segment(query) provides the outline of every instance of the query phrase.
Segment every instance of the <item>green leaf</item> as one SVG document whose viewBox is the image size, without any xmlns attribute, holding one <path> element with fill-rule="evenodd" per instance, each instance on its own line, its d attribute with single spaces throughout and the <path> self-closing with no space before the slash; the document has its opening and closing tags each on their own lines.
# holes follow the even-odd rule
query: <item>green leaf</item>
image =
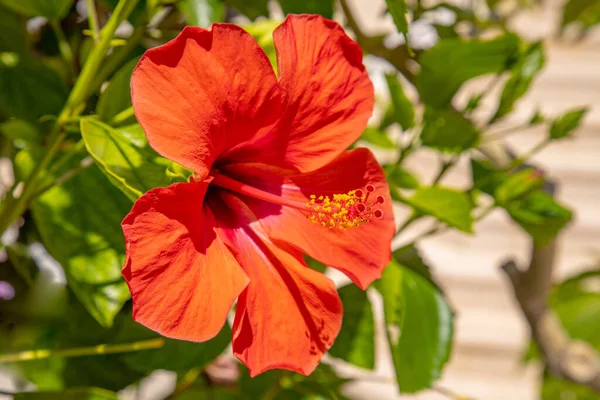
<svg viewBox="0 0 600 400">
<path fill-rule="evenodd" d="M 17 400 L 117 400 L 119 399 L 116 393 L 98 388 L 75 388 L 59 392 L 27 392 L 15 394 L 14 399 Z"/>
<path fill-rule="evenodd" d="M 494 197 L 499 205 L 506 205 L 510 202 L 521 197 L 522 196 L 535 189 L 540 189 L 544 181 L 541 173 L 534 169 L 525 169 L 510 176 L 501 183 L 494 192 Z"/>
<path fill-rule="evenodd" d="M 513 220 L 519 224 L 524 230 L 530 234 L 536 244 L 542 246 L 547 244 L 569 223 L 572 218 L 572 212 L 558 203 L 548 194 L 541 191 L 535 191 L 522 198 L 511 202 L 504 206 Z"/>
<path fill-rule="evenodd" d="M 5 52 L 13 52 L 23 56 L 27 50 L 27 34 L 25 20 L 17 14 L 1 5 L 0 6 L 0 53 Z"/>
<path fill-rule="evenodd" d="M 545 372 L 542 382 L 541 395 L 541 400 L 598 400 L 598 394 L 588 387 L 586 386 L 577 384 L 570 381 L 560 379 L 555 377 L 548 372 Z"/>
<path fill-rule="evenodd" d="M 403 130 L 406 130 L 414 126 L 415 121 L 414 114 L 414 108 L 412 103 L 406 95 L 400 82 L 395 74 L 387 74 L 385 75 L 388 86 L 393 107 L 393 116 L 395 121 L 399 123 Z"/>
<path fill-rule="evenodd" d="M 545 62 L 545 57 L 542 42 L 538 42 L 531 45 L 524 53 L 521 57 L 516 67 L 514 67 L 509 78 L 505 84 L 496 113 L 492 119 L 492 122 L 501 118 L 511 112 L 516 101 L 522 97 L 528 90 L 532 81 L 543 67 Z"/>
<path fill-rule="evenodd" d="M 304 259 L 306 263 L 310 268 L 320 272 L 325 273 L 327 266 L 319 261 L 310 257 L 306 255 L 303 255 Z"/>
<path fill-rule="evenodd" d="M 138 124 L 114 129 L 103 123 L 90 118 L 83 118 L 81 122 L 81 133 L 87 149 L 100 168 L 119 189 L 129 198 L 134 201 L 147 191 L 156 187 L 164 187 L 170 185 L 173 180 L 165 173 L 170 166 L 172 162 L 157 154 L 149 145 L 143 131 Z"/>
<path fill-rule="evenodd" d="M 550 130 L 550 139 L 559 139 L 564 138 L 570 135 L 574 130 L 578 128 L 584 115 L 588 112 L 588 107 L 572 110 L 567 112 L 552 122 Z"/>
<path fill-rule="evenodd" d="M 417 80 L 417 88 L 424 103 L 436 108 L 445 108 L 449 106 L 452 99 L 463 83 L 475 77 L 487 74 L 497 74 L 509 69 L 517 57 L 519 49 L 519 37 L 513 34 L 506 34 L 492 40 L 473 39 L 468 41 L 460 39 L 453 39 L 441 40 L 433 47 L 425 52 L 421 57 L 421 71 Z"/>
<path fill-rule="evenodd" d="M 17 0 L 19 1 L 11 0 L 0 0 L 0 3 L 13 10 L 19 13 L 30 17 L 41 16 L 57 20 L 63 19 L 66 16 L 74 2 L 74 0 Z"/>
<path fill-rule="evenodd" d="M 430 387 L 439 376 L 450 355 L 453 332 L 453 314 L 444 297 L 432 283 L 416 272 L 392 260 L 386 268 L 380 281 L 379 289 L 383 297 L 386 328 L 400 392 L 405 393 L 413 393 Z"/>
<path fill-rule="evenodd" d="M 451 110 L 438 110 L 431 108 L 427 108 L 424 117 L 424 123 L 421 135 L 421 141 L 424 146 L 433 148 L 443 152 L 454 153 L 460 153 L 477 145 L 481 135 L 479 131 L 470 120 L 466 118 L 459 112 Z"/>
<path fill-rule="evenodd" d="M 100 120 L 108 122 L 116 115 L 120 112 L 132 106 L 130 94 L 130 81 L 133 70 L 139 61 L 139 57 L 136 57 L 129 61 L 116 72 L 106 88 L 99 98 L 96 110 Z"/>
<path fill-rule="evenodd" d="M 408 31 L 408 23 L 407 16 L 408 10 L 406 0 L 386 0 L 388 11 L 392 16 L 394 22 L 399 32 L 403 33 L 405 36 Z"/>
<path fill-rule="evenodd" d="M 412 197 L 406 199 L 406 202 L 423 214 L 430 215 L 447 224 L 460 230 L 468 233 L 472 233 L 472 229 L 473 219 L 471 215 L 472 207 L 472 203 L 470 198 L 466 193 L 453 189 L 434 186 L 432 187 L 418 187 Z"/>
<path fill-rule="evenodd" d="M 16 147 L 21 149 L 38 145 L 43 141 L 43 134 L 38 126 L 26 121 L 15 119 L 11 119 L 0 124 L 0 132 L 6 137 L 12 140 Z"/>
<path fill-rule="evenodd" d="M 395 149 L 396 145 L 389 137 L 386 133 L 376 128 L 372 127 L 367 127 L 359 139 L 359 140 L 363 140 L 371 144 L 384 149 Z"/>
<path fill-rule="evenodd" d="M 278 0 L 285 15 L 286 14 L 319 14 L 330 19 L 333 17 L 334 3 L 332 0 Z"/>
<path fill-rule="evenodd" d="M 399 166 L 391 165 L 391 168 L 387 168 L 385 169 L 388 182 L 393 186 L 398 188 L 411 189 L 415 189 L 419 186 L 419 182 L 417 178 L 411 173 Z"/>
<path fill-rule="evenodd" d="M 35 123 L 42 115 L 56 115 L 61 109 L 67 99 L 67 86 L 54 71 L 35 61 L 20 56 L 16 53 L 0 53 L 0 115 L 9 116 Z"/>
<path fill-rule="evenodd" d="M 472 178 L 474 187 L 492 196 L 493 196 L 496 190 L 509 176 L 507 172 L 495 169 L 491 162 L 484 160 L 471 159 Z"/>
<path fill-rule="evenodd" d="M 165 346 L 159 349 L 141 351 L 128 353 L 121 356 L 121 359 L 133 370 L 141 373 L 146 374 L 158 369 L 162 369 L 176 371 L 186 371 L 192 368 L 199 367 L 203 367 L 216 358 L 227 348 L 231 340 L 231 329 L 226 322 L 219 334 L 214 338 L 206 342 L 199 343 L 170 339 L 165 339 Z M 141 327 L 148 332 L 147 334 L 149 338 L 157 336 L 153 332 Z"/>
<path fill-rule="evenodd" d="M 415 245 L 407 245 L 394 251 L 392 255 L 393 259 L 399 264 L 410 269 L 432 282 L 431 272 L 429 267 L 424 261 Z"/>
<path fill-rule="evenodd" d="M 177 5 L 186 19 L 187 25 L 199 26 L 202 27 L 207 28 L 214 22 L 219 22 L 224 20 L 225 14 L 225 4 L 219 0 L 183 0 L 177 3 Z"/>
<path fill-rule="evenodd" d="M 253 20 L 261 16 L 269 16 L 268 4 L 268 0 L 228 0 L 227 3 L 231 6 L 250 19 Z"/>
<path fill-rule="evenodd" d="M 365 291 L 352 284 L 343 287 L 338 290 L 344 309 L 342 328 L 333 346 L 329 351 L 331 355 L 342 359 L 357 366 L 368 369 L 373 369 L 375 365 L 375 335 L 374 318 L 371 304 Z"/>
<path fill-rule="evenodd" d="M 115 189 L 98 168 L 92 165 L 64 183 L 53 187 L 38 198 L 32 205 L 33 216 L 43 241 L 51 255 L 63 266 L 69 286 L 90 314 L 104 327 L 111 326 L 115 316 L 130 296 L 127 286 L 121 276 L 125 250 L 120 223 L 131 207 L 131 202 Z"/>
<path fill-rule="evenodd" d="M 596 0 L 569 0 L 563 8 L 563 14 L 561 24 L 563 28 L 571 23 L 578 21 L 582 23 L 586 28 L 598 22 L 598 16 L 600 13 L 600 1 Z"/>
</svg>

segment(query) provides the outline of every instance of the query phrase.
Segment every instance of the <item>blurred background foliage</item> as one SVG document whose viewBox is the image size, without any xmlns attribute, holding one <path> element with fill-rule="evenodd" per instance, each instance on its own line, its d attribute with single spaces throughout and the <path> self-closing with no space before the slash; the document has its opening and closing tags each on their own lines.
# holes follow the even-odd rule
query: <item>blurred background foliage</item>
<svg viewBox="0 0 600 400">
<path fill-rule="evenodd" d="M 511 19 L 520 9 L 540 6 L 533 0 L 476 0 L 467 5 L 443 1 L 388 0 L 380 18 L 391 16 L 397 28 L 396 35 L 368 35 L 362 32 L 346 0 L 17 0 L 0 0 L 0 148 L 3 201 L 0 205 L 0 364 L 17 388 L 16 399 L 112 399 L 133 394 L 141 381 L 157 370 L 175 371 L 178 381 L 169 399 L 343 399 L 342 386 L 357 376 L 337 373 L 339 361 L 369 371 L 376 365 L 376 330 L 384 328 L 400 393 L 413 393 L 434 387 L 452 351 L 454 312 L 418 250 L 419 240 L 451 228 L 471 235 L 474 225 L 495 209 L 502 209 L 541 247 L 547 246 L 572 218 L 571 209 L 553 199 L 543 172 L 528 164 L 529 158 L 550 143 L 569 139 L 587 112 L 585 107 L 573 108 L 556 115 L 531 114 L 526 126 L 543 125 L 548 135 L 530 150 L 515 154 L 504 150 L 501 139 L 515 129 L 496 129 L 526 93 L 545 63 L 544 44 L 527 42 L 509 29 Z M 186 24 L 207 27 L 213 22 L 235 22 L 251 32 L 275 65 L 272 31 L 288 13 L 315 13 L 340 20 L 369 56 L 385 59 L 390 66 L 384 80 L 390 97 L 378 98 L 374 117 L 356 145 L 369 146 L 381 156 L 394 199 L 407 217 L 399 222 L 398 236 L 416 220 L 429 219 L 432 227 L 396 251 L 381 280 L 365 293 L 352 285 L 339 288 L 345 311 L 342 331 L 324 363 L 309 377 L 274 370 L 251 380 L 246 370 L 226 356 L 231 334 L 229 325 L 210 343 L 188 343 L 163 338 L 130 320 L 130 295 L 120 273 L 125 251 L 120 223 L 136 198 L 151 188 L 189 179 L 189 171 L 156 154 L 149 146 L 131 108 L 129 78 L 143 51 L 174 38 Z M 584 283 L 599 273 L 595 270 L 557 285 L 548 300 L 569 335 L 600 350 L 600 294 L 586 290 Z M 568 0 L 558 32 L 582 38 L 600 19 L 599 0 Z M 546 370 L 542 377 L 542 399 L 596 399 L 597 393 Z M 404 166 L 407 158 L 424 146 L 440 154 L 434 180 L 425 182 Z M 440 181 L 461 157 L 471 160 L 472 180 L 469 188 L 445 187 Z M 463 101 L 456 95 L 470 80 L 489 76 L 489 87 Z M 425 44 L 410 28 L 421 21 L 434 28 L 437 39 Z M 495 87 L 502 87 L 493 112 L 482 110 L 481 104 Z M 385 327 L 377 327 L 372 299 L 382 299 Z M 532 343 L 528 359 L 541 357 Z M 326 269 L 314 260 L 307 260 L 313 268 Z M 442 11 L 447 18 L 433 18 Z"/>
</svg>

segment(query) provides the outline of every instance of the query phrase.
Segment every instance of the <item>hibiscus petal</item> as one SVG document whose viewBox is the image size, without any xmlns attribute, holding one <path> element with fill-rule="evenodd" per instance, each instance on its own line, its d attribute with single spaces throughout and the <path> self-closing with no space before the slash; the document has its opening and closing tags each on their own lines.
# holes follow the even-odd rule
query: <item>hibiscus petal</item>
<svg viewBox="0 0 600 400">
<path fill-rule="evenodd" d="M 245 205 L 233 195 L 223 192 L 222 197 L 224 204 L 211 206 L 217 214 L 216 208 L 223 209 L 217 216 L 220 224 L 229 218 L 230 226 L 223 227 L 223 236 L 230 247 L 235 250 L 236 257 L 250 278 L 250 283 L 238 300 L 233 330 L 233 352 L 249 369 L 251 377 L 271 369 L 285 369 L 308 375 L 315 369 L 323 355 L 332 345 L 341 327 L 342 317 L 342 305 L 333 282 L 322 274 L 308 268 L 299 252 L 287 246 L 277 246 L 269 240 Z M 236 209 L 236 215 L 232 216 L 227 209 Z"/>
<path fill-rule="evenodd" d="M 241 28 L 232 24 L 214 24 L 210 30 L 188 26 L 173 40 L 164 45 L 146 51 L 133 73 L 131 81 L 131 94 L 136 116 L 143 128 L 152 147 L 161 154 L 194 171 L 201 178 L 206 177 L 212 164 L 221 153 L 251 138 L 261 137 L 269 133 L 279 117 L 281 104 L 280 89 L 274 72 L 266 55 L 251 36 Z"/>
<path fill-rule="evenodd" d="M 376 187 L 371 199 L 378 195 L 382 195 L 385 203 L 374 206 L 384 212 L 381 219 L 371 219 L 368 223 L 344 230 L 327 228 L 311 222 L 307 217 L 307 211 L 251 199 L 244 200 L 260 219 L 262 225 L 273 240 L 287 243 L 325 264 L 343 272 L 363 289 L 380 277 L 383 270 L 389 263 L 391 256 L 391 241 L 395 232 L 395 225 L 391 199 L 384 171 L 368 149 L 356 149 L 345 153 L 337 159 L 319 170 L 297 175 L 284 175 L 290 173 L 274 167 L 257 164 L 242 164 L 230 165 L 224 170 L 227 175 L 251 185 L 277 195 L 304 203 L 308 201 L 310 194 L 328 196 L 346 193 L 351 190 L 364 188 L 368 183 Z"/>
<path fill-rule="evenodd" d="M 290 15 L 274 32 L 274 43 L 276 48 L 280 85 L 285 95 L 288 104 L 286 112 L 289 136 L 284 159 L 301 171 L 311 171 L 325 165 L 335 158 L 357 139 L 363 131 L 372 113 L 374 104 L 374 92 L 372 84 L 362 63 L 362 52 L 359 46 L 346 35 L 344 31 L 337 23 L 316 15 Z"/>
<path fill-rule="evenodd" d="M 122 223 L 127 249 L 127 259 L 123 273 L 132 294 L 133 304 L 133 319 L 167 337 L 194 341 L 204 341 L 213 337 L 220 331 L 235 300 L 248 284 L 248 278 L 226 246 L 216 234 L 214 215 L 202 205 L 208 184 L 204 182 L 174 184 L 166 188 L 158 188 L 151 190 L 138 199 Z"/>
</svg>

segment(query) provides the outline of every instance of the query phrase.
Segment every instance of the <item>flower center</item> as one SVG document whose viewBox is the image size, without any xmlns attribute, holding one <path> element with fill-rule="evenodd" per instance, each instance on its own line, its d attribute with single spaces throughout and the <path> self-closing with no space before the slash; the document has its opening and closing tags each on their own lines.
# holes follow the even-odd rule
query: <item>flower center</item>
<svg viewBox="0 0 600 400">
<path fill-rule="evenodd" d="M 359 227 L 361 223 L 365 223 L 374 218 L 380 220 L 383 216 L 383 211 L 375 207 L 386 202 L 382 195 L 375 195 L 375 187 L 369 183 L 364 189 L 352 190 L 344 194 L 321 195 L 311 194 L 306 202 L 286 198 L 270 193 L 233 179 L 213 170 L 211 174 L 213 177 L 212 184 L 228 190 L 271 203 L 294 208 L 299 210 L 312 222 L 328 228 L 336 228 L 344 230 L 351 227 Z"/>
</svg>

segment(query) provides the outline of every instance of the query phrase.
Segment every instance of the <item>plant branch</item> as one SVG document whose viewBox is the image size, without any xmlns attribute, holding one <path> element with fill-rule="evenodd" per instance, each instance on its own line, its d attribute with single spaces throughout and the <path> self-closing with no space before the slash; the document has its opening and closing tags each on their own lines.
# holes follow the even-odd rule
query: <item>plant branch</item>
<svg viewBox="0 0 600 400">
<path fill-rule="evenodd" d="M 100 39 L 100 33 L 99 26 L 96 9 L 95 5 L 94 0 L 86 0 L 86 3 L 88 14 L 89 27 L 92 33 L 92 37 L 96 45 Z"/>
<path fill-rule="evenodd" d="M 153 339 L 121 344 L 103 344 L 94 346 L 86 347 L 63 349 L 44 349 L 25 351 L 14 353 L 0 354 L 0 363 L 5 363 L 25 361 L 45 359 L 57 357 L 73 357 L 95 355 L 121 353 L 134 352 L 144 350 L 162 348 L 165 344 L 164 338 L 155 338 Z"/>
<path fill-rule="evenodd" d="M 74 61 L 75 59 L 70 45 L 60 24 L 60 21 L 54 20 L 50 20 L 49 23 L 54 31 L 57 38 L 59 50 L 64 60 L 67 65 L 69 73 L 69 79 L 72 79 L 75 73 L 75 66 Z"/>
</svg>

